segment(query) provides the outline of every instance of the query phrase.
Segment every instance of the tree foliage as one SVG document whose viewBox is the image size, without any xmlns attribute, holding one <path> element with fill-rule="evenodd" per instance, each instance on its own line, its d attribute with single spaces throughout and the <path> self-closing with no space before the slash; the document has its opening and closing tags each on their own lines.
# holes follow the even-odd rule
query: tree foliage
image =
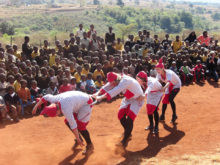
<svg viewBox="0 0 220 165">
<path fill-rule="evenodd" d="M 15 31 L 14 25 L 13 27 L 10 23 L 6 22 L 2 22 L 0 25 L 0 32 L 3 34 L 14 35 Z"/>
</svg>

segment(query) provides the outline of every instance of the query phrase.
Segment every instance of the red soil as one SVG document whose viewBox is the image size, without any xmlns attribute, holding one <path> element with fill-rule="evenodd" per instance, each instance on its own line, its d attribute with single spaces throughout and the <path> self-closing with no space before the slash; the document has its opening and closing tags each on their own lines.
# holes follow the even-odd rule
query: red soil
<svg viewBox="0 0 220 165">
<path fill-rule="evenodd" d="M 58 164 L 62 165 L 69 164 L 105 165 L 120 164 L 126 165 L 131 164 L 140 164 L 141 160 L 154 157 L 168 160 L 173 157 L 179 157 L 185 154 L 198 154 L 201 152 L 213 152 L 220 147 L 220 88 L 207 83 L 203 86 L 195 85 L 183 87 L 176 98 L 177 110 L 178 118 L 176 127 L 169 123 L 171 116 L 171 108 L 169 104 L 166 115 L 166 124 L 160 123 L 159 128 L 160 132 L 158 138 L 143 129 L 148 125 L 148 121 L 146 113 L 145 106 L 143 106 L 136 119 L 134 125 L 132 140 L 129 143 L 124 154 L 118 153 L 115 144 L 118 143 L 123 130 L 117 118 L 117 111 L 120 104 L 120 99 L 110 103 L 103 103 L 94 106 L 91 120 L 88 127 L 95 148 L 93 154 L 86 156 L 82 155 L 82 148 L 78 147 L 73 150 L 74 140 L 74 136 L 65 125 L 63 121 L 63 117 L 51 118 L 45 118 L 40 116 L 24 119 L 16 124 L 4 125 L 0 124 L 0 165 L 53 165 Z"/>
</svg>

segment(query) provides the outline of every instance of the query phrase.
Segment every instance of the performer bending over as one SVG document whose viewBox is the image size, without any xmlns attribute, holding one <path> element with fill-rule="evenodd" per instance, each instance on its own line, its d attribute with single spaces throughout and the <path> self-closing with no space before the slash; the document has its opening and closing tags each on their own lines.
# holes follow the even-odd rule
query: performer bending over
<svg viewBox="0 0 220 165">
<path fill-rule="evenodd" d="M 49 94 L 42 97 L 40 101 L 37 103 L 33 109 L 32 114 L 36 114 L 37 108 L 42 104 L 46 102 L 54 103 L 49 106 L 44 108 L 41 113 L 41 115 L 45 115 L 49 117 L 61 116 L 63 114 L 65 117 L 65 123 L 71 130 L 74 134 L 76 138 L 76 143 L 80 145 L 81 146 L 83 146 L 83 142 L 81 137 L 80 134 L 82 135 L 85 140 L 87 144 L 86 149 L 83 153 L 86 154 L 91 151 L 93 150 L 93 145 L 90 138 L 90 135 L 86 127 L 90 119 L 91 114 L 92 110 L 92 105 L 91 105 L 93 101 L 91 97 L 87 94 L 79 91 L 70 91 L 54 96 Z"/>
</svg>

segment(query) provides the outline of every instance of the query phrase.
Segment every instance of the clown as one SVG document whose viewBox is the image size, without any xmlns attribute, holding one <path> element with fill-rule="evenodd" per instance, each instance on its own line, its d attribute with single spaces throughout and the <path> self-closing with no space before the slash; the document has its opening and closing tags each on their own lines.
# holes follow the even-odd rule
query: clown
<svg viewBox="0 0 220 165">
<path fill-rule="evenodd" d="M 155 68 L 156 68 L 157 74 L 156 78 L 162 83 L 165 83 L 165 85 L 162 89 L 164 92 L 165 90 L 165 96 L 162 101 L 163 104 L 162 109 L 162 113 L 160 117 L 160 120 L 163 121 L 165 120 L 165 113 L 167 106 L 167 104 L 171 103 L 171 106 L 173 113 L 171 121 L 172 123 L 176 123 L 175 122 L 177 118 L 176 111 L 176 105 L 174 101 L 174 99 L 180 90 L 181 86 L 181 81 L 177 74 L 171 70 L 167 69 L 164 69 L 164 64 L 163 66 L 162 58 L 161 58 Z"/>
<path fill-rule="evenodd" d="M 160 101 L 163 95 L 162 88 L 162 86 L 159 81 L 155 78 L 151 77 L 147 77 L 147 73 L 146 73 L 143 71 L 142 71 L 138 73 L 136 77 L 137 80 L 145 91 L 145 94 L 147 99 L 147 103 L 146 107 L 150 125 L 144 129 L 147 130 L 153 130 L 153 133 L 158 133 L 158 126 L 159 120 L 158 107 L 160 103 Z M 153 118 L 154 116 L 155 126 L 154 128 Z M 143 96 L 144 98 L 146 97 L 144 96 Z"/>
<path fill-rule="evenodd" d="M 90 138 L 90 135 L 86 127 L 90 119 L 91 114 L 92 110 L 92 105 L 93 101 L 91 97 L 87 94 L 79 91 L 70 91 L 54 96 L 49 94 L 42 97 L 38 103 L 37 103 L 33 109 L 32 114 L 36 114 L 37 108 L 42 104 L 46 102 L 52 103 L 51 105 L 46 107 L 42 110 L 41 115 L 44 115 L 50 117 L 60 116 L 63 114 L 65 117 L 65 123 L 71 131 L 72 131 L 76 138 L 76 144 L 83 146 L 83 141 L 80 135 L 81 134 L 85 140 L 87 144 L 86 149 L 83 153 L 85 154 L 93 150 L 93 145 Z"/>
<path fill-rule="evenodd" d="M 125 148 L 126 146 L 130 136 L 133 129 L 133 123 L 136 117 L 144 102 L 144 100 L 138 100 L 139 96 L 143 96 L 143 91 L 141 88 L 140 84 L 133 78 L 126 75 L 116 74 L 118 73 L 112 72 L 108 72 L 107 77 L 108 83 L 101 88 L 97 93 L 92 96 L 99 101 L 103 99 L 111 100 L 114 97 L 121 93 L 123 93 L 125 97 L 123 99 L 120 106 L 118 113 L 118 118 L 120 122 L 124 129 L 124 135 L 122 140 L 120 144 L 122 144 Z"/>
</svg>

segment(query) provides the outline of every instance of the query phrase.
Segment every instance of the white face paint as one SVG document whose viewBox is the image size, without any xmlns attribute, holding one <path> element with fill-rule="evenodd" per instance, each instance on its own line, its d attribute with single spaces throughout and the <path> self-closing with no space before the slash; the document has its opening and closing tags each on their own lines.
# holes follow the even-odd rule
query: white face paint
<svg viewBox="0 0 220 165">
<path fill-rule="evenodd" d="M 158 74 L 162 74 L 163 70 L 164 69 L 158 68 L 156 68 L 156 70 Z"/>
</svg>

